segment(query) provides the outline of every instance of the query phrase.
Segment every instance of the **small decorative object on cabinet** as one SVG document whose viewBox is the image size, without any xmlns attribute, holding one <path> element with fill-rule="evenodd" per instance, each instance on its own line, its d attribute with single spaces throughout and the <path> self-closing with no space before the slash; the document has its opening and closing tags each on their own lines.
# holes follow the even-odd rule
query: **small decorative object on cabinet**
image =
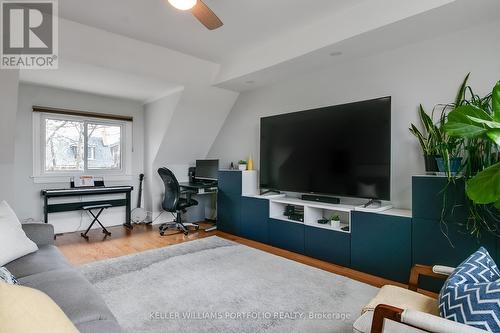
<svg viewBox="0 0 500 333">
<path fill-rule="evenodd" d="M 250 156 L 247 163 L 247 170 L 252 171 L 250 170 L 254 170 L 253 160 L 251 154 Z"/>
<path fill-rule="evenodd" d="M 241 171 L 246 171 L 247 169 L 247 162 L 243 160 L 240 160 L 238 163 L 238 169 Z"/>
<path fill-rule="evenodd" d="M 341 228 L 340 223 L 340 216 L 338 215 L 333 215 L 330 219 L 331 226 L 335 229 L 339 229 Z"/>
</svg>

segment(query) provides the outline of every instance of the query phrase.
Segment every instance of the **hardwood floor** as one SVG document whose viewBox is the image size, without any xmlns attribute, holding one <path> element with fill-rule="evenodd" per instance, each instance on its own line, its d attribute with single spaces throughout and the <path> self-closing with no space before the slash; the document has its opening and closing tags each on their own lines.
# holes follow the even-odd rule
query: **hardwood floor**
<svg viewBox="0 0 500 333">
<path fill-rule="evenodd" d="M 135 225 L 132 231 L 120 226 L 108 228 L 113 236 L 105 238 L 100 229 L 89 231 L 89 242 L 82 238 L 78 232 L 59 235 L 56 240 L 56 244 L 62 252 L 72 264 L 79 265 L 158 248 L 215 235 L 251 247 L 336 274 L 378 287 L 389 284 L 406 288 L 407 285 L 326 262 L 268 245 L 218 231 L 206 232 L 201 229 L 212 225 L 200 223 L 201 230 L 191 232 L 188 236 L 173 231 L 166 236 L 159 236 L 158 226 L 142 225 Z M 438 297 L 435 293 L 419 291 L 432 297 Z"/>
<path fill-rule="evenodd" d="M 215 235 L 215 231 L 211 232 L 206 232 L 201 229 L 212 226 L 210 224 L 200 223 L 200 231 L 191 231 L 187 237 L 182 234 L 175 231 L 169 231 L 166 236 L 159 236 L 158 225 L 153 226 L 149 225 L 134 225 L 133 231 L 121 226 L 106 228 L 113 234 L 107 238 L 101 231 L 101 229 L 94 229 L 89 232 L 89 241 L 80 236 L 80 232 L 68 233 L 57 236 L 55 243 L 61 251 L 73 265 L 80 265 L 92 262 L 126 255 L 167 246 L 206 237 Z"/>
</svg>

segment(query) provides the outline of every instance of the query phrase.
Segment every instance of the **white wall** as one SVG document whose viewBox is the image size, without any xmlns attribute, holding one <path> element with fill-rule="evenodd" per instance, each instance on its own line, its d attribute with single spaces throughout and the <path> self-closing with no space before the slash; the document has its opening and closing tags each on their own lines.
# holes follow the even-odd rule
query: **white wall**
<svg viewBox="0 0 500 333">
<path fill-rule="evenodd" d="M 13 192 L 14 184 L 12 175 L 14 166 L 14 155 L 15 127 L 17 112 L 17 101 L 16 97 L 18 92 L 19 74 L 18 70 L 2 70 L 0 73 L 0 113 L 1 117 L 0 126 L 0 200 L 6 200 L 11 203 L 15 194 Z"/>
<path fill-rule="evenodd" d="M 145 127 L 146 129 L 145 136 L 145 199 L 146 209 L 151 212 L 159 210 L 159 203 L 163 190 L 163 185 L 159 180 L 156 173 L 158 167 L 154 162 L 162 143 L 168 127 L 169 127 L 172 117 L 178 104 L 183 91 L 182 90 L 171 94 L 153 102 L 149 103 L 144 106 L 145 114 Z M 154 219 L 159 215 L 158 214 L 152 214 L 151 218 Z"/>
<path fill-rule="evenodd" d="M 172 170 L 180 182 L 188 180 L 188 167 L 194 164 L 196 159 L 202 159 L 206 157 L 210 148 L 221 128 L 237 97 L 238 93 L 218 88 L 198 85 L 187 85 L 182 90 L 151 103 L 145 104 L 146 129 L 145 133 L 146 151 L 146 189 L 147 207 L 156 223 L 161 223 L 171 220 L 171 216 L 167 214 L 157 219 L 162 210 L 161 205 L 164 189 L 163 183 L 157 173 L 157 169 L 161 167 L 167 167 Z M 195 215 L 202 216 L 204 209 L 200 203 L 199 207 L 200 213 Z M 189 210 L 194 211 L 195 207 Z"/>
<path fill-rule="evenodd" d="M 20 219 L 26 219 L 43 220 L 43 208 L 40 190 L 46 188 L 62 188 L 70 186 L 64 183 L 48 184 L 35 184 L 32 179 L 33 171 L 32 106 L 35 105 L 79 110 L 93 112 L 133 116 L 133 138 L 132 177 L 131 181 L 115 182 L 106 182 L 106 185 L 133 185 L 137 190 L 138 182 L 138 175 L 143 172 L 144 148 L 144 114 L 142 105 L 138 102 L 77 92 L 25 84 L 21 84 L 19 89 L 17 123 L 16 121 L 14 188 L 15 197 L 12 205 Z M 86 228 L 91 221 L 88 214 L 84 212 L 66 212 L 66 213 L 49 214 L 49 222 L 54 224 L 57 233 L 68 232 Z M 125 217 L 125 207 L 115 207 L 103 212 L 101 221 L 107 226 L 123 224 Z M 137 191 L 134 189 L 132 197 L 132 207 L 135 207 L 137 199 Z M 83 199 L 88 200 L 89 196 Z"/>
<path fill-rule="evenodd" d="M 420 102 L 430 110 L 436 103 L 444 103 L 453 101 L 457 89 L 467 72 L 472 72 L 471 83 L 479 93 L 486 94 L 500 78 L 500 64 L 498 56 L 500 52 L 500 21 L 491 23 L 383 53 L 308 73 L 286 81 L 241 94 L 210 150 L 208 157 L 219 158 L 225 164 L 245 158 L 250 154 L 254 155 L 255 164 L 259 166 L 259 121 L 260 117 L 392 95 L 392 201 L 395 206 L 403 208 L 411 208 L 411 175 L 424 172 L 422 154 L 415 139 L 408 133 L 408 127 L 411 122 L 417 123 L 417 108 Z"/>
</svg>

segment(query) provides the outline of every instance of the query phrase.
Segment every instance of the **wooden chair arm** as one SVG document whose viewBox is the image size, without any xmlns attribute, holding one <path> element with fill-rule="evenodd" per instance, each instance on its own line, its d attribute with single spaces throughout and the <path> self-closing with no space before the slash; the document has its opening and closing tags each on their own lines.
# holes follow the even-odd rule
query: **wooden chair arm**
<svg viewBox="0 0 500 333">
<path fill-rule="evenodd" d="M 372 320 L 371 333 L 382 333 L 383 329 L 384 319 L 388 319 L 397 322 L 401 323 L 401 316 L 404 310 L 399 308 L 384 304 L 380 304 L 375 308 L 373 318 Z"/>
<path fill-rule="evenodd" d="M 408 289 L 416 292 L 418 290 L 418 286 L 419 278 L 421 275 L 435 278 L 446 279 L 448 276 L 444 274 L 435 273 L 433 270 L 433 266 L 424 265 L 420 265 L 416 264 L 418 265 L 413 266 L 411 270 L 409 283 L 408 285 Z"/>
</svg>

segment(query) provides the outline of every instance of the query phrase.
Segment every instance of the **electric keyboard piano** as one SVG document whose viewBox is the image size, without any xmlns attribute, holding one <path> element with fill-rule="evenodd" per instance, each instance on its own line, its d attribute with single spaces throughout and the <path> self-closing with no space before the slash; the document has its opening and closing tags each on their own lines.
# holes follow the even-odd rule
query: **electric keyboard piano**
<svg viewBox="0 0 500 333">
<path fill-rule="evenodd" d="M 109 204 L 113 207 L 126 206 L 126 214 L 124 226 L 128 228 L 132 228 L 131 219 L 131 193 L 134 187 L 130 186 L 114 186 L 106 187 L 87 187 L 63 189 L 45 189 L 40 192 L 44 199 L 44 222 L 48 224 L 48 214 L 52 213 L 82 210 L 84 206 L 92 206 L 96 205 Z M 50 198 L 72 197 L 79 196 L 105 195 L 109 194 L 124 194 L 126 198 L 117 199 L 90 201 L 81 201 L 66 203 L 49 203 Z"/>
</svg>

